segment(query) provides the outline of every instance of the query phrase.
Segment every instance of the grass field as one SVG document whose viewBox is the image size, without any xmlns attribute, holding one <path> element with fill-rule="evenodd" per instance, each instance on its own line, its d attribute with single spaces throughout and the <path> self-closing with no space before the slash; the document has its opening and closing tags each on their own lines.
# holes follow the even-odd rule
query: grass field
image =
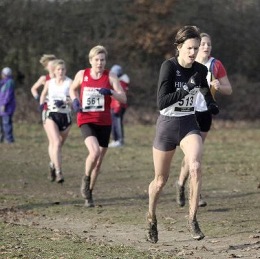
<svg viewBox="0 0 260 259">
<path fill-rule="evenodd" d="M 230 258 L 260 258 L 260 129 L 259 124 L 215 122 L 206 142 L 203 161 L 203 184 L 202 193 L 209 206 L 199 209 L 198 218 L 202 229 L 207 237 L 201 241 L 193 241 L 186 228 L 186 218 L 188 207 L 178 208 L 175 201 L 174 183 L 177 178 L 183 154 L 178 150 L 173 160 L 170 177 L 160 200 L 157 213 L 159 234 L 159 242 L 155 245 L 145 242 L 146 228 L 145 216 L 148 204 L 147 188 L 153 177 L 152 145 L 155 129 L 155 125 L 126 125 L 126 145 L 121 148 L 109 149 L 93 194 L 96 207 L 91 209 L 85 207 L 79 191 L 87 151 L 83 144 L 79 129 L 74 125 L 63 149 L 63 169 L 66 181 L 62 186 L 47 180 L 48 168 L 47 141 L 41 125 L 37 124 L 30 125 L 25 123 L 15 124 L 15 133 L 16 141 L 13 145 L 1 144 L 0 169 L 0 225 L 1 229 L 0 244 L 0 258 L 57 258 L 61 259 L 104 258 L 173 258 L 186 259 L 195 258 L 199 259 Z"/>
</svg>

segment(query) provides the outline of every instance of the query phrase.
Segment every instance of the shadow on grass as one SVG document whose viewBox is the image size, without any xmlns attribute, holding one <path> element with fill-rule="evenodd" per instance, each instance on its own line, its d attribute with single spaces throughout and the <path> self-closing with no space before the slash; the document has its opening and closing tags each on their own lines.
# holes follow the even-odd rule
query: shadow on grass
<svg viewBox="0 0 260 259">
<path fill-rule="evenodd" d="M 58 199 L 52 202 L 29 203 L 19 205 L 9 208 L 3 208 L 6 209 L 10 209 L 25 210 L 23 211 L 43 208 L 47 208 L 57 206 L 69 206 L 73 205 L 77 207 L 84 207 L 84 199 L 82 198 L 83 199 L 71 200 L 66 200 L 68 201 Z M 148 200 L 146 195 L 138 195 L 136 196 L 126 197 L 106 198 L 97 199 L 95 200 L 95 204 L 99 207 L 103 207 L 115 205 L 126 206 L 136 206 L 138 201 Z M 142 205 L 142 203 L 139 204 Z"/>
<path fill-rule="evenodd" d="M 14 208 L 22 210 L 29 210 L 41 208 L 47 208 L 55 206 L 73 205 L 77 205 L 82 204 L 82 200 L 66 201 L 60 201 L 57 199 L 56 201 L 50 202 L 34 203 L 30 203 L 19 205 L 15 207 Z"/>
<path fill-rule="evenodd" d="M 226 251 L 233 250 L 238 250 L 253 249 L 259 249 L 260 247 L 260 241 L 257 241 L 253 243 L 249 243 L 237 245 L 233 245 L 229 246 L 228 250 Z"/>
<path fill-rule="evenodd" d="M 94 200 L 97 207 L 101 207 L 118 206 L 116 207 L 125 206 L 131 207 L 134 206 L 143 206 L 146 200 L 148 205 L 148 194 L 141 195 L 140 193 L 136 195 L 129 196 L 123 197 L 115 197 L 97 198 L 96 200 L 94 195 Z M 68 200 L 60 199 L 58 198 L 53 201 L 33 203 L 28 202 L 28 203 L 15 206 L 10 208 L 12 208 L 25 211 L 30 210 L 43 208 L 47 208 L 57 206 L 69 206 L 84 207 L 84 199 Z M 234 199 L 244 197 L 253 196 L 257 194 L 256 192 L 249 192 L 251 193 L 227 194 L 219 196 L 204 196 L 210 200 L 219 200 L 224 198 L 226 199 L 230 199 L 230 206 L 226 207 L 219 207 L 219 204 L 215 204 L 215 208 L 208 208 L 207 211 L 210 212 L 217 212 L 219 213 L 228 212 L 234 209 L 232 205 L 234 204 Z M 161 198 L 161 205 L 171 202 L 175 202 L 175 198 L 171 199 L 173 201 L 166 201 L 170 198 L 174 197 L 172 193 L 163 194 Z M 8 209 L 7 207 L 3 209 Z M 212 202 L 212 204 L 216 202 Z"/>
</svg>

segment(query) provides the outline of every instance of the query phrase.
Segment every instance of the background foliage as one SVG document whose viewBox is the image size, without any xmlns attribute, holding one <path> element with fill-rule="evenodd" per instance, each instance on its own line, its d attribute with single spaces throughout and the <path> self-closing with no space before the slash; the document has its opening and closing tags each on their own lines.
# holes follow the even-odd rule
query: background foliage
<svg viewBox="0 0 260 259">
<path fill-rule="evenodd" d="M 212 36 L 213 44 L 213 56 L 221 60 L 226 68 L 234 90 L 232 96 L 217 98 L 221 108 L 221 112 L 218 118 L 236 120 L 248 119 L 252 120 L 259 119 L 260 103 L 255 101 L 259 95 L 260 89 L 258 68 L 260 57 L 258 46 L 260 36 L 258 27 L 259 21 L 260 1 L 256 0 L 184 0 L 94 0 L 0 0 L 0 36 L 1 40 L 0 49 L 0 67 L 10 66 L 14 71 L 17 82 L 17 93 L 18 109 L 16 116 L 23 120 L 33 118 L 37 112 L 29 90 L 32 85 L 44 71 L 39 62 L 41 55 L 45 53 L 53 53 L 67 62 L 68 76 L 73 77 L 78 70 L 88 66 L 87 54 L 92 47 L 98 44 L 102 44 L 108 49 L 109 55 L 107 66 L 109 68 L 115 63 L 121 64 L 131 79 L 131 86 L 129 100 L 130 106 L 129 113 L 137 119 L 143 122 L 150 122 L 156 114 L 156 93 L 158 73 L 161 64 L 164 59 L 174 55 L 173 41 L 175 34 L 179 27 L 189 24 L 196 25 Z"/>
</svg>

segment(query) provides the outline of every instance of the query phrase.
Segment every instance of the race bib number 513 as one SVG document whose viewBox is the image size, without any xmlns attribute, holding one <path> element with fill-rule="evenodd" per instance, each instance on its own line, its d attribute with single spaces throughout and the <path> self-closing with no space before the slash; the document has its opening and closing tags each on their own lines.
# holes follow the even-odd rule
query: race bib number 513
<svg viewBox="0 0 260 259">
<path fill-rule="evenodd" d="M 85 87 L 83 91 L 82 102 L 82 111 L 85 112 L 91 112 L 104 111 L 105 109 L 105 100 L 104 95 L 102 95 L 99 93 L 97 88 L 93 88 Z"/>
</svg>

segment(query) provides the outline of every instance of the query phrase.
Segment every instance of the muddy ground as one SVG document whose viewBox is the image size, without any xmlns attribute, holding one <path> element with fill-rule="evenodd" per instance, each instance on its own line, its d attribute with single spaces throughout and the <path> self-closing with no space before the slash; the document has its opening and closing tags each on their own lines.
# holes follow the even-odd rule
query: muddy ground
<svg viewBox="0 0 260 259">
<path fill-rule="evenodd" d="M 152 144 L 155 129 L 153 125 L 126 125 L 126 145 L 121 148 L 109 149 L 94 192 L 95 208 L 85 208 L 79 190 L 84 168 L 84 160 L 87 154 L 79 131 L 75 124 L 63 149 L 63 169 L 66 182 L 62 185 L 47 180 L 48 168 L 47 141 L 41 125 L 20 124 L 16 126 L 16 143 L 12 145 L 0 144 L 0 181 L 1 185 L 0 196 L 1 247 L 0 258 L 167 258 L 203 259 L 246 258 L 260 258 L 260 154 L 259 150 L 260 130 L 257 125 L 219 124 L 215 123 L 205 145 L 203 164 L 203 196 L 209 205 L 199 209 L 198 220 L 206 237 L 200 241 L 193 241 L 186 227 L 188 207 L 180 208 L 176 205 L 174 184 L 178 174 L 183 154 L 178 150 L 174 158 L 170 177 L 159 202 L 157 214 L 159 235 L 158 244 L 150 244 L 145 240 L 146 228 L 145 216 L 147 211 L 148 201 L 147 188 L 153 177 Z M 51 249 L 46 248 L 37 254 L 32 248 L 35 240 L 39 238 L 44 246 L 43 230 L 53 234 L 48 240 L 55 246 Z M 91 244 L 95 253 L 91 249 L 82 256 L 79 251 L 71 251 L 78 245 L 75 238 L 84 244 Z M 65 235 L 68 251 L 63 256 L 57 248 L 59 240 L 64 240 Z M 23 230 L 23 238 L 26 239 L 25 249 L 20 249 L 22 240 L 13 236 L 21 226 Z M 107 248 L 106 252 L 97 249 L 103 246 Z"/>
</svg>

